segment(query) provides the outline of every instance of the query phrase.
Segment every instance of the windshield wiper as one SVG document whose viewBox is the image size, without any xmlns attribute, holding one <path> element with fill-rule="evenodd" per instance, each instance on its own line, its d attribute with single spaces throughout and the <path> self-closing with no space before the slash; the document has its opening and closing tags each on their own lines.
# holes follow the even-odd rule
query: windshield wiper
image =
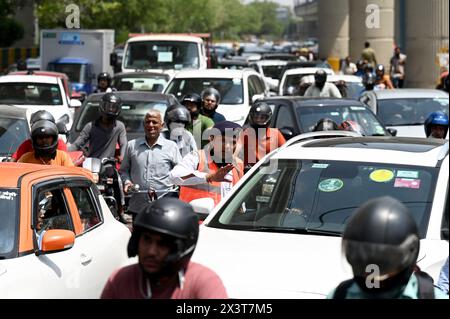
<svg viewBox="0 0 450 319">
<path fill-rule="evenodd" d="M 249 231 L 274 232 L 286 233 L 301 234 L 316 234 L 325 235 L 336 236 L 340 236 L 341 234 L 339 231 L 323 230 L 318 229 L 302 228 L 283 227 L 263 226 L 259 226 L 252 228 L 244 229 L 242 230 Z"/>
</svg>

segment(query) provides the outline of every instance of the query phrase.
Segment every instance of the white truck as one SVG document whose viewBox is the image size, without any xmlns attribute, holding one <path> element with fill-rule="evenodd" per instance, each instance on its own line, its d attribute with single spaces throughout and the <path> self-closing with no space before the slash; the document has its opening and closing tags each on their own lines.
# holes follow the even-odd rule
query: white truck
<svg viewBox="0 0 450 319">
<path fill-rule="evenodd" d="M 60 72 L 67 74 L 71 82 L 73 91 L 89 94 L 95 89 L 96 83 L 96 76 L 102 72 L 114 73 L 110 65 L 110 55 L 114 49 L 114 30 L 60 29 L 46 29 L 41 30 L 40 45 L 41 67 L 45 70 Z"/>
<path fill-rule="evenodd" d="M 131 34 L 125 45 L 123 57 L 121 64 L 122 72 L 146 71 L 167 73 L 172 76 L 177 71 L 183 69 L 206 69 L 208 66 L 208 58 L 209 34 Z M 207 47 L 205 49 L 205 42 L 205 38 Z"/>
</svg>

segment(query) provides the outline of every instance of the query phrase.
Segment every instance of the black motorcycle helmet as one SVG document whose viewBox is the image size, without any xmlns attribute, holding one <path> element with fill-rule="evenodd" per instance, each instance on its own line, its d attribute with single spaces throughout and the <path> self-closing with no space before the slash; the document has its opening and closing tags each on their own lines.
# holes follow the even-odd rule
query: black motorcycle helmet
<svg viewBox="0 0 450 319">
<path fill-rule="evenodd" d="M 314 76 L 315 80 L 316 87 L 317 86 L 321 88 L 325 85 L 327 78 L 327 73 L 322 69 L 320 69 L 316 71 Z"/>
<path fill-rule="evenodd" d="M 269 127 L 272 116 L 272 110 L 268 104 L 264 102 L 257 102 L 252 105 L 252 106 L 249 112 L 249 124 L 254 128 L 265 128 Z"/>
<path fill-rule="evenodd" d="M 376 82 L 376 78 L 374 74 L 372 73 L 365 73 L 363 77 L 363 83 L 367 91 L 368 90 L 373 90 L 374 87 Z"/>
<path fill-rule="evenodd" d="M 374 71 L 378 74 L 379 73 L 381 73 L 383 76 L 385 72 L 385 68 L 383 64 L 379 64 L 376 66 L 376 70 Z"/>
<path fill-rule="evenodd" d="M 165 121 L 167 127 L 169 128 L 170 123 L 175 122 L 179 123 L 183 123 L 185 126 L 189 124 L 191 120 L 191 116 L 189 111 L 188 110 L 184 105 L 179 104 L 176 104 L 169 106 L 166 110 L 164 117 L 164 123 Z"/>
<path fill-rule="evenodd" d="M 53 159 L 55 158 L 57 149 L 58 139 L 58 135 L 59 133 L 56 124 L 48 120 L 39 120 L 33 124 L 31 128 L 31 136 L 33 148 L 36 156 L 41 157 L 49 157 Z M 39 146 L 37 143 L 37 138 L 44 135 L 53 137 L 53 143 L 48 146 Z"/>
<path fill-rule="evenodd" d="M 52 122 L 55 123 L 55 120 L 52 114 L 49 112 L 45 110 L 40 110 L 38 111 L 33 113 L 30 118 L 30 126 L 31 126 L 35 125 L 33 124 L 40 120 L 47 120 Z"/>
<path fill-rule="evenodd" d="M 106 80 L 108 84 L 109 87 L 111 84 L 112 79 L 109 73 L 107 72 L 101 72 L 97 77 L 97 83 L 99 83 L 101 79 L 102 80 Z"/>
<path fill-rule="evenodd" d="M 114 93 L 107 93 L 102 96 L 102 98 L 99 107 L 100 111 L 107 116 L 114 119 L 118 117 L 121 112 L 122 102 L 119 96 L 118 96 Z"/>
<path fill-rule="evenodd" d="M 342 246 L 343 252 L 352 268 L 355 281 L 363 291 L 374 293 L 392 292 L 399 293 L 408 282 L 414 270 L 419 251 L 420 240 L 417 226 L 407 207 L 397 200 L 389 196 L 385 196 L 370 200 L 361 206 L 350 219 L 343 233 Z M 368 266 L 378 266 L 379 273 L 374 279 L 379 281 L 379 288 L 370 288 L 366 283 L 366 277 L 371 274 Z"/>
<path fill-rule="evenodd" d="M 186 106 L 186 102 L 191 102 L 196 104 L 199 110 L 201 108 L 202 102 L 202 98 L 199 94 L 193 93 L 191 94 L 187 94 L 182 98 L 181 103 L 182 105 Z"/>
<path fill-rule="evenodd" d="M 328 118 L 322 118 L 324 119 L 320 119 L 316 124 L 313 129 L 313 132 L 322 131 L 330 131 L 339 130 L 339 126 L 332 120 Z"/>
<path fill-rule="evenodd" d="M 170 271 L 175 272 L 186 266 L 195 249 L 198 238 L 199 230 L 198 218 L 190 205 L 175 198 L 170 198 L 166 197 L 146 204 L 136 217 L 133 227 L 133 233 L 128 244 L 128 256 L 131 257 L 137 256 L 139 240 L 142 233 L 149 230 L 168 236 L 174 240 L 175 248 L 167 257 L 165 261 L 165 265 Z"/>
</svg>

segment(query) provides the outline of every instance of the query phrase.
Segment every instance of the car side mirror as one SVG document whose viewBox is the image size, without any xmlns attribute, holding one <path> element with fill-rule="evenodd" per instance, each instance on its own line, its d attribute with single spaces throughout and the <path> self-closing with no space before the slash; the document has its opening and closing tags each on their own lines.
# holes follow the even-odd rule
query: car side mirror
<svg viewBox="0 0 450 319">
<path fill-rule="evenodd" d="M 397 137 L 397 132 L 399 132 L 395 129 L 391 128 L 387 128 L 387 130 L 391 135 L 395 137 L 396 135 Z"/>
<path fill-rule="evenodd" d="M 118 61 L 118 57 L 117 53 L 114 52 L 110 54 L 110 65 L 114 67 L 115 66 L 116 66 Z"/>
<path fill-rule="evenodd" d="M 294 133 L 293 134 L 293 129 L 288 127 L 283 127 L 285 128 L 280 129 L 280 131 L 282 134 L 286 139 L 287 140 L 293 137 Z"/>
<path fill-rule="evenodd" d="M 212 211 L 214 207 L 214 200 L 211 198 L 201 198 L 190 201 L 190 204 L 193 208 L 194 212 L 198 215 L 200 220 L 203 221 Z"/>
<path fill-rule="evenodd" d="M 81 107 L 82 104 L 80 100 L 78 99 L 71 99 L 70 102 L 70 107 L 73 108 L 77 108 Z"/>
<path fill-rule="evenodd" d="M 38 250 L 37 255 L 48 253 L 52 253 L 62 251 L 69 249 L 74 245 L 75 239 L 75 234 L 73 231 L 60 229 L 52 229 L 46 231 L 43 235 L 42 242 L 40 250 Z"/>
</svg>

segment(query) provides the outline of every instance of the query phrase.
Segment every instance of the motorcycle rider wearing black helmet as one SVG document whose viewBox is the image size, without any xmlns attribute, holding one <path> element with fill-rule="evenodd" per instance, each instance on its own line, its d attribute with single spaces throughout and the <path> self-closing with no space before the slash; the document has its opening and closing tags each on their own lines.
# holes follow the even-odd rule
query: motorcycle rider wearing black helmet
<svg viewBox="0 0 450 319">
<path fill-rule="evenodd" d="M 112 79 L 109 73 L 107 72 L 101 72 L 97 77 L 98 86 L 94 92 L 95 93 L 107 93 L 112 92 L 117 90 L 111 86 Z"/>
<path fill-rule="evenodd" d="M 215 272 L 208 268 L 190 260 L 195 249 L 198 238 L 199 230 L 198 218 L 190 205 L 174 198 L 163 198 L 150 203 L 146 203 L 134 221 L 133 232 L 128 244 L 128 257 L 138 256 L 138 263 L 124 267 L 113 273 L 108 280 L 101 295 L 102 299 L 201 299 L 228 299 L 226 291 L 221 280 Z"/>
<path fill-rule="evenodd" d="M 31 138 L 26 140 L 18 147 L 16 151 L 11 157 L 11 162 L 17 162 L 24 154 L 33 150 L 33 146 Z M 34 123 L 40 120 L 48 120 L 55 123 L 55 119 L 51 113 L 45 110 L 40 110 L 35 112 L 31 115 L 30 122 L 30 127 L 32 127 Z M 57 145 L 57 149 L 62 151 L 67 152 L 67 147 L 64 141 L 59 138 Z"/>
<path fill-rule="evenodd" d="M 215 111 L 216 110 L 221 101 L 221 96 L 218 90 L 212 87 L 211 87 L 202 91 L 201 95 L 202 99 L 202 103 L 201 114 L 210 118 L 214 121 L 215 124 L 221 122 L 225 121 L 227 119 L 221 114 Z"/>
<path fill-rule="evenodd" d="M 177 145 L 179 150 L 182 157 L 195 150 L 197 150 L 197 146 L 193 136 L 186 128 L 191 121 L 190 113 L 186 107 L 180 104 L 175 104 L 167 107 L 164 117 L 164 121 L 167 128 L 161 132 L 165 138 L 174 141 Z"/>
<path fill-rule="evenodd" d="M 304 95 L 306 97 L 328 97 L 343 98 L 337 87 L 333 83 L 327 82 L 327 74 L 324 69 L 320 69 L 316 71 L 315 76 L 315 81 L 306 91 Z"/>
<path fill-rule="evenodd" d="M 33 150 L 24 154 L 17 162 L 23 163 L 42 164 L 46 165 L 65 166 L 70 167 L 75 166 L 67 153 L 57 149 L 58 141 L 58 135 L 59 133 L 56 124 L 48 120 L 39 120 L 32 125 L 31 130 L 31 138 Z"/>
<path fill-rule="evenodd" d="M 342 251 L 353 270 L 354 278 L 343 282 L 329 294 L 328 298 L 341 299 L 441 299 L 449 298 L 433 285 L 433 281 L 429 275 L 421 271 L 415 271 L 419 252 L 420 240 L 419 232 L 416 223 L 407 207 L 395 198 L 385 196 L 370 200 L 361 206 L 349 220 L 342 237 Z"/>
<path fill-rule="evenodd" d="M 365 88 L 365 91 L 372 91 L 375 89 L 376 81 L 376 76 L 372 73 L 365 73 L 362 81 Z"/>
<path fill-rule="evenodd" d="M 209 142 L 207 138 L 203 139 L 203 132 L 210 128 L 214 126 L 214 121 L 210 118 L 199 113 L 202 107 L 202 99 L 200 95 L 195 93 L 187 94 L 182 98 L 181 103 L 183 105 L 189 110 L 191 117 L 191 122 L 187 125 L 187 129 L 194 137 L 196 144 L 199 149 L 203 148 Z"/>
<path fill-rule="evenodd" d="M 286 141 L 284 137 L 278 129 L 269 127 L 270 125 L 273 113 L 269 105 L 265 102 L 260 102 L 256 101 L 251 107 L 249 113 L 249 125 L 245 127 L 240 137 L 237 148 L 237 151 L 240 157 L 243 158 L 245 170 L 247 170 L 267 154 L 271 152 L 284 144 Z"/>
</svg>

